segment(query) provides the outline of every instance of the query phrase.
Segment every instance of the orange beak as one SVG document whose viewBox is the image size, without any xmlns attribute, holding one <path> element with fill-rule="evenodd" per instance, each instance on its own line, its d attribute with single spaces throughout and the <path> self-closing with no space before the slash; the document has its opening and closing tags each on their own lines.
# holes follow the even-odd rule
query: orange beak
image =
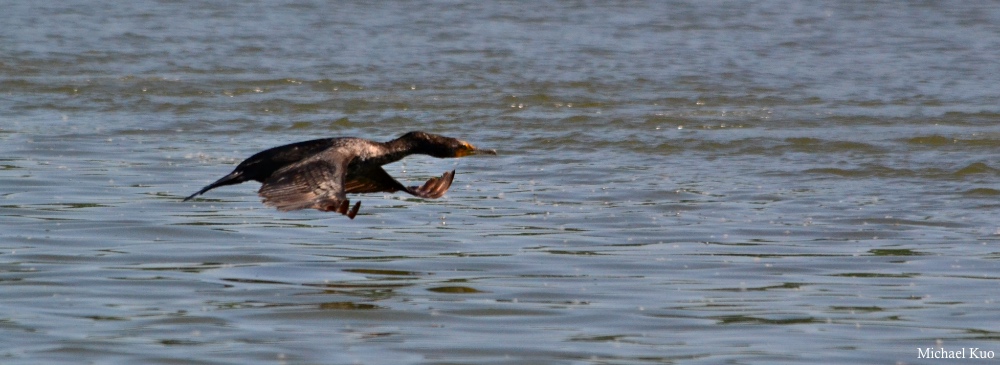
<svg viewBox="0 0 1000 365">
<path fill-rule="evenodd" d="M 479 149 L 467 142 L 462 141 L 462 149 L 458 150 L 455 157 L 465 157 L 465 156 L 481 154 L 497 155 L 496 150 L 490 149 Z"/>
</svg>

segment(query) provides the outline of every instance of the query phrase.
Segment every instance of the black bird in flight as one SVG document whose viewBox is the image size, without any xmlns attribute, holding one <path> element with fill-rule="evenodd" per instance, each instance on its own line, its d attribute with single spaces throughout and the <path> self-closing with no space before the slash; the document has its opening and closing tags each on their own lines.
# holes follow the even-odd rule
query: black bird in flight
<svg viewBox="0 0 1000 365">
<path fill-rule="evenodd" d="M 454 158 L 477 154 L 497 155 L 495 150 L 478 149 L 469 143 L 458 139 L 417 131 L 413 131 L 385 143 L 351 137 L 328 138 L 300 142 L 272 148 L 258 153 L 240 163 L 232 172 L 184 199 L 186 201 L 217 187 L 238 184 L 252 180 L 263 183 L 257 194 L 263 198 L 263 204 L 285 211 L 313 208 L 323 211 L 336 211 L 353 219 L 361 205 L 359 201 L 351 208 L 346 193 L 394 192 L 403 191 L 418 197 L 432 199 L 440 198 L 449 188 L 454 178 L 454 170 L 429 180 L 421 186 L 405 186 L 387 173 L 381 166 L 400 160 L 410 154 L 424 154 L 439 158 Z"/>
</svg>

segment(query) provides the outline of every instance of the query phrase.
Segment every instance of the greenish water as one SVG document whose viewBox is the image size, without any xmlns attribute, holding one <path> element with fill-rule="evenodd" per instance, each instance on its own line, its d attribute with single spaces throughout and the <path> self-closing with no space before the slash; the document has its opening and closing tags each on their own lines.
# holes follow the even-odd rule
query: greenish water
<svg viewBox="0 0 1000 365">
<path fill-rule="evenodd" d="M 363 2 L 260 1 L 235 4 L 152 1 L 115 3 L 83 2 L 8 4 L 0 17 L 0 319 L 0 363 L 190 364 L 613 364 L 940 363 L 917 357 L 923 348 L 1000 350 L 996 308 L 999 248 L 1000 110 L 997 91 L 1000 8 L 972 2 L 810 4 L 776 1 L 723 5 L 706 2 L 413 2 L 373 5 Z M 413 156 L 386 169 L 403 182 L 416 183 L 456 168 L 455 183 L 444 199 L 424 200 L 402 195 L 369 194 L 351 197 L 364 203 L 356 220 L 314 211 L 279 212 L 259 204 L 256 182 L 216 189 L 195 202 L 181 199 L 231 170 L 234 164 L 264 148 L 307 139 L 349 135 L 387 141 L 411 129 L 463 138 L 501 155 L 444 160 Z"/>
</svg>

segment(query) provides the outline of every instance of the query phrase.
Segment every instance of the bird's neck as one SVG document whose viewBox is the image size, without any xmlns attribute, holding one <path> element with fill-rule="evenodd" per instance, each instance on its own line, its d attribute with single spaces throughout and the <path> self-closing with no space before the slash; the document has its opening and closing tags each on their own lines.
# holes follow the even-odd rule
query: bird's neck
<svg viewBox="0 0 1000 365">
<path fill-rule="evenodd" d="M 417 144 L 411 140 L 402 138 L 398 138 L 381 144 L 385 147 L 385 153 L 379 156 L 374 156 L 370 159 L 380 165 L 389 164 L 400 160 L 407 156 L 415 153 L 419 153 L 417 150 Z"/>
</svg>

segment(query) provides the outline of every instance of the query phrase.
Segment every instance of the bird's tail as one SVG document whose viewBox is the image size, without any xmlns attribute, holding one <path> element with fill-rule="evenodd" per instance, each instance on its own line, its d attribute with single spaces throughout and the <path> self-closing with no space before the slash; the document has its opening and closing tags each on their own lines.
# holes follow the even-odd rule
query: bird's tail
<svg viewBox="0 0 1000 365">
<path fill-rule="evenodd" d="M 182 200 L 187 201 L 212 189 L 222 186 L 238 184 L 243 182 L 247 180 L 242 176 L 242 173 L 235 171 L 206 186 L 200 190 Z"/>
</svg>

